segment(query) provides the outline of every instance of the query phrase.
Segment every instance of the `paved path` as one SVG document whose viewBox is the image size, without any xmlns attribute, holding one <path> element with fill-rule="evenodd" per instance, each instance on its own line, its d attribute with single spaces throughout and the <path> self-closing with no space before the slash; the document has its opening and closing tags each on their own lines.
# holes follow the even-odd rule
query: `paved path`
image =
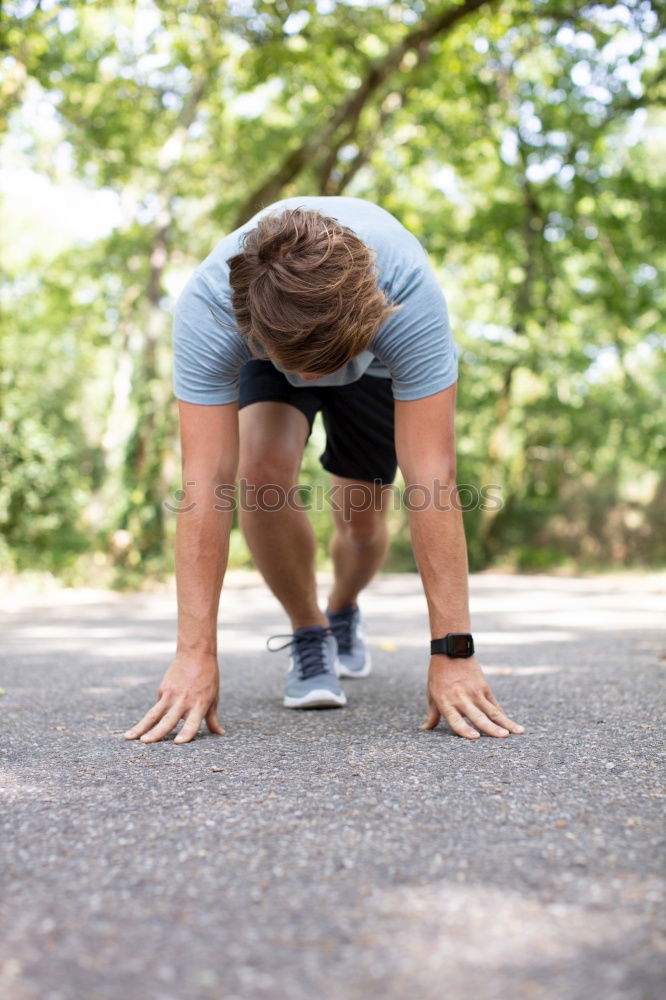
<svg viewBox="0 0 666 1000">
<path fill-rule="evenodd" d="M 346 683 L 350 703 L 344 711 L 295 713 L 280 708 L 284 655 L 262 651 L 267 634 L 285 631 L 282 613 L 255 576 L 236 575 L 223 595 L 223 737 L 201 736 L 190 746 L 127 744 L 119 734 L 147 708 L 173 646 L 173 594 L 117 595 L 92 591 L 65 591 L 35 599 L 18 592 L 8 595 L 0 663 L 2 804 L 0 918 L 0 993 L 8 1000 L 436 1000 L 474 997 L 478 1000 L 650 1000 L 664 994 L 659 944 L 660 840 L 664 777 L 659 772 L 659 672 L 665 661 L 664 576 L 579 579 L 482 575 L 472 578 L 474 631 L 495 692 L 514 718 L 528 726 L 525 736 L 467 742 L 445 730 L 421 733 L 427 631 L 423 600 L 416 578 L 390 575 L 375 582 L 364 603 L 377 671 L 366 681 Z"/>
</svg>

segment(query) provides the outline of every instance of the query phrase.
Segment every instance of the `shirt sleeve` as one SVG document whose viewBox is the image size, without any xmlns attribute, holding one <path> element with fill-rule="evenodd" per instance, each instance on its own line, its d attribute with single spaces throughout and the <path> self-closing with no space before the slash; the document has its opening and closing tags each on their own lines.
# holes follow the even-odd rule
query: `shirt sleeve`
<svg viewBox="0 0 666 1000">
<path fill-rule="evenodd" d="M 175 397 L 186 402 L 208 405 L 229 403 L 238 400 L 239 370 L 251 356 L 236 327 L 230 304 L 216 301 L 199 274 L 195 272 L 183 291 L 176 305 L 173 324 L 173 386 Z"/>
<path fill-rule="evenodd" d="M 431 395 L 451 386 L 458 379 L 458 353 L 451 331 L 445 297 L 429 264 L 425 262 L 412 271 L 398 298 L 392 301 L 402 307 L 381 326 L 369 348 L 385 366 L 391 375 L 393 396 L 397 400 L 412 400 Z"/>
</svg>

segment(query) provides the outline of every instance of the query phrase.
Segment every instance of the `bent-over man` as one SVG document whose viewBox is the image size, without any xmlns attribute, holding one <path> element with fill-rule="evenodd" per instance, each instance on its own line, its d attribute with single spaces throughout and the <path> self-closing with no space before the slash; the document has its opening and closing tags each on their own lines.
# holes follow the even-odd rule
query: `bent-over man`
<svg viewBox="0 0 666 1000">
<path fill-rule="evenodd" d="M 204 719 L 210 731 L 218 733 L 217 609 L 226 566 L 233 504 L 224 501 L 238 478 L 243 487 L 239 519 L 255 563 L 290 619 L 292 632 L 284 638 L 291 655 L 284 698 L 286 708 L 341 707 L 347 703 L 341 680 L 367 677 L 372 667 L 364 639 L 358 598 L 382 564 L 388 545 L 385 495 L 399 465 L 407 488 L 418 487 L 418 498 L 409 511 L 413 548 L 427 598 L 431 633 L 426 729 L 434 729 L 442 716 L 456 733 L 471 740 L 484 733 L 500 738 L 524 731 L 497 704 L 475 655 L 468 608 L 467 554 L 462 515 L 455 498 L 456 465 L 454 423 L 458 358 L 443 296 L 422 245 L 391 214 L 366 200 L 344 197 L 298 197 L 273 203 L 223 239 L 194 273 L 177 303 L 174 327 L 174 388 L 179 404 L 184 493 L 176 534 L 178 633 L 177 652 L 162 681 L 157 703 L 125 737 L 154 743 L 184 721 L 175 742 L 191 741 Z M 319 410 L 327 433 L 321 463 L 331 476 L 334 529 L 330 550 L 335 577 L 325 610 L 318 605 L 315 574 L 316 540 L 305 508 L 294 501 L 303 452 Z"/>
</svg>

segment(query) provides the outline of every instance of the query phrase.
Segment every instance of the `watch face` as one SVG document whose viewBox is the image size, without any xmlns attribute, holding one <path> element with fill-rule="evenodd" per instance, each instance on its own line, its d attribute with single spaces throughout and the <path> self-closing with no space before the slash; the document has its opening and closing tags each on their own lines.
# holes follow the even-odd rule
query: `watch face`
<svg viewBox="0 0 666 1000">
<path fill-rule="evenodd" d="M 451 651 L 451 655 L 461 657 L 466 657 L 472 655 L 473 651 L 473 644 L 472 637 L 467 634 L 450 634 L 449 637 Z"/>
</svg>

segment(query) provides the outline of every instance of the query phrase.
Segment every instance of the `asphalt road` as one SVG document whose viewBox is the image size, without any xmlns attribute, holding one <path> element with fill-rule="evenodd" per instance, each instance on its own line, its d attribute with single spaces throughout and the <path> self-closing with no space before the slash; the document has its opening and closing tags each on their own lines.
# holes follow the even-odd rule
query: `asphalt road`
<svg viewBox="0 0 666 1000">
<path fill-rule="evenodd" d="M 343 711 L 296 713 L 280 707 L 286 655 L 263 652 L 265 637 L 286 630 L 282 612 L 254 575 L 231 577 L 222 599 L 223 737 L 201 735 L 192 745 L 126 743 L 120 734 L 149 707 L 174 641 L 174 594 L 119 595 L 83 590 L 33 596 L 20 590 L 5 595 L 0 662 L 2 821 L 0 836 L 0 992 L 6 1000 L 396 1000 L 475 997 L 479 1000 L 651 1000 L 664 995 L 664 950 L 660 945 L 664 777 L 660 770 L 660 674 L 666 658 L 665 577 L 550 578 L 483 575 L 472 577 L 472 609 L 478 652 L 497 696 L 527 733 L 502 740 L 463 741 L 444 728 L 421 733 L 428 633 L 421 587 L 413 576 L 378 579 L 362 602 L 377 670 L 366 681 L 346 682 L 349 704 Z"/>
</svg>

